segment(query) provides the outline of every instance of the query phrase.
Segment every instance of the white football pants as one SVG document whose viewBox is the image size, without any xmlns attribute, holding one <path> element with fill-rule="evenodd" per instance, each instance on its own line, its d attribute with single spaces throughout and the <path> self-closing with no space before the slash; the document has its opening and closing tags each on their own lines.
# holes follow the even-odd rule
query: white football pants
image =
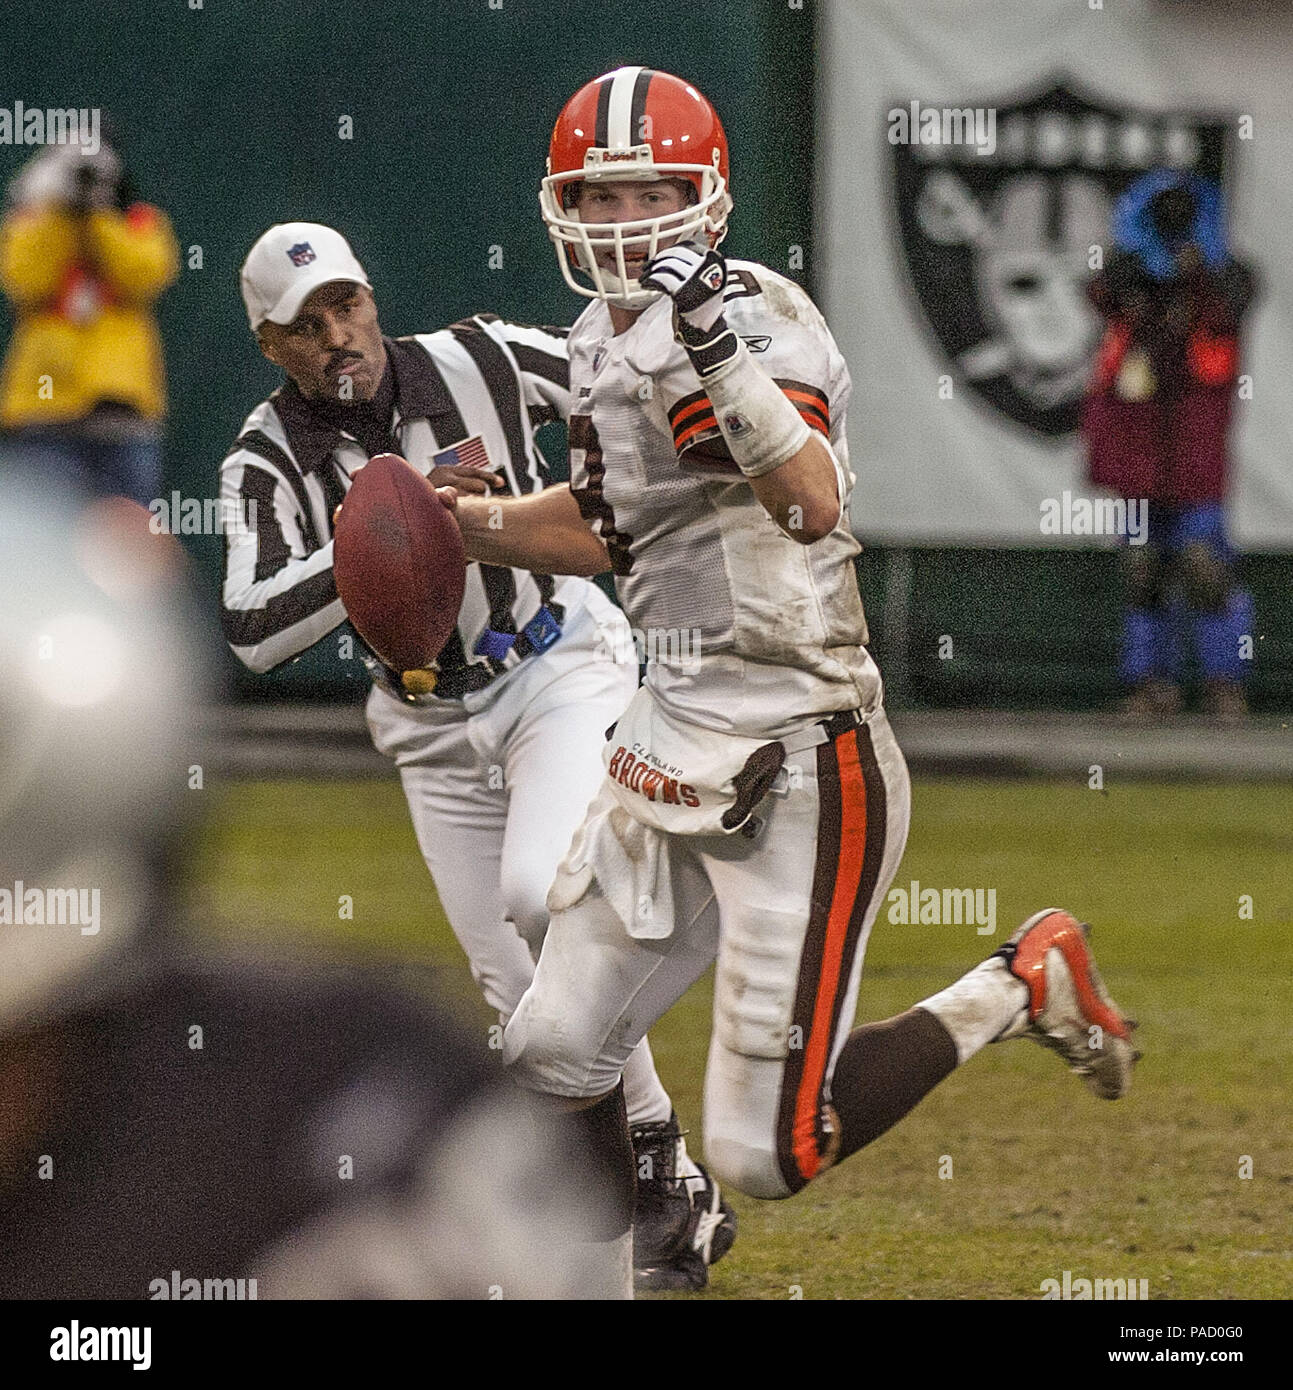
<svg viewBox="0 0 1293 1390">
<path fill-rule="evenodd" d="M 418 843 L 451 927 L 487 1002 L 507 1021 L 530 983 L 549 919 L 545 899 L 557 868 L 604 775 L 601 752 L 607 729 L 619 718 L 637 688 L 638 670 L 628 620 L 595 589 L 549 651 L 528 659 L 496 684 L 462 702 L 408 706 L 375 686 L 367 702 L 368 723 L 376 748 L 398 765 Z M 645 1037 L 624 1066 L 626 1103 L 631 1124 L 668 1120 L 672 1105 L 655 1072 Z"/>
<path fill-rule="evenodd" d="M 671 835 L 649 828 L 660 855 L 641 855 L 639 862 L 658 865 L 654 883 L 635 883 L 633 899 L 650 902 L 654 939 L 632 934 L 599 885 L 598 864 L 624 864 L 624 855 L 585 833 L 562 864 L 550 896 L 552 917 L 536 976 L 505 1030 L 504 1059 L 532 1089 L 570 1097 L 594 1097 L 611 1089 L 641 1038 L 716 958 L 717 966 L 704 1106 L 705 1154 L 719 1178 L 758 1198 L 783 1198 L 798 1190 L 832 1162 L 831 1078 L 839 1052 L 853 1026 L 866 939 L 903 854 L 911 809 L 907 767 L 882 710 L 877 710 L 862 726 L 788 758 L 781 781 L 757 810 L 764 823 L 758 835 Z M 590 810 L 590 817 L 612 803 L 608 783 Z M 600 834 L 613 835 L 614 817 L 600 821 Z"/>
</svg>

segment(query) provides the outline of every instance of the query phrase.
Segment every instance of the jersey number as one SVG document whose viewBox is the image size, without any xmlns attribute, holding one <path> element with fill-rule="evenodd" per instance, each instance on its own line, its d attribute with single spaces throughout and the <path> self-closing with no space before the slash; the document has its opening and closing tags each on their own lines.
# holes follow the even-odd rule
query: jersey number
<svg viewBox="0 0 1293 1390">
<path fill-rule="evenodd" d="M 617 575 L 627 575 L 632 571 L 633 559 L 631 552 L 632 536 L 616 527 L 613 509 L 604 496 L 605 463 L 600 441 L 591 416 L 586 414 L 571 414 L 569 421 L 569 448 L 583 451 L 583 469 L 587 479 L 586 487 L 570 487 L 583 519 L 596 524 L 599 536 L 607 548 L 613 573 Z M 571 476 L 575 476 L 576 470 L 572 459 Z"/>
</svg>

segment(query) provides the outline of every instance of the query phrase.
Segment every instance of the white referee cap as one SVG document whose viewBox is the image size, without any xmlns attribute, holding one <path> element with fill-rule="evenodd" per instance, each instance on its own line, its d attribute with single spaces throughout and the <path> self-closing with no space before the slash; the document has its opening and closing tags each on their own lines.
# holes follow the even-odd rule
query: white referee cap
<svg viewBox="0 0 1293 1390">
<path fill-rule="evenodd" d="M 322 224 L 296 222 L 273 225 L 254 243 L 242 267 L 240 278 L 241 292 L 253 332 L 267 320 L 282 325 L 296 318 L 307 297 L 321 285 L 336 281 L 349 281 L 372 289 L 363 269 L 342 234 Z"/>
</svg>

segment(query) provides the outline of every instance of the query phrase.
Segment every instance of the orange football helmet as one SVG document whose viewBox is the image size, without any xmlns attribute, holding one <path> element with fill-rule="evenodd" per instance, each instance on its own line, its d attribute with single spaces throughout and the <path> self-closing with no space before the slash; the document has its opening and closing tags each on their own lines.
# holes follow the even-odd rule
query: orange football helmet
<svg viewBox="0 0 1293 1390">
<path fill-rule="evenodd" d="M 703 239 L 712 247 L 722 241 L 732 203 L 728 189 L 728 146 L 720 120 L 707 99 L 695 87 L 672 75 L 645 67 L 625 66 L 585 84 L 567 103 L 556 121 L 540 195 L 541 210 L 567 283 L 579 294 L 638 309 L 658 298 L 658 292 L 642 288 L 625 264 L 625 250 L 644 251 L 647 259 L 676 242 Z M 584 223 L 575 204 L 579 185 L 585 180 L 650 180 L 679 178 L 691 185 L 696 197 L 682 211 L 628 222 Z M 614 271 L 599 263 L 598 252 L 614 254 Z M 575 279 L 581 273 L 591 284 Z"/>
</svg>

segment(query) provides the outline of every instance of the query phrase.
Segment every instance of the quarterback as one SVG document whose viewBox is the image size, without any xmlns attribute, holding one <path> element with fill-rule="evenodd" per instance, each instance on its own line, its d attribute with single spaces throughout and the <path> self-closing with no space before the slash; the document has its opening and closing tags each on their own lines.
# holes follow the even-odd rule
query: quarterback
<svg viewBox="0 0 1293 1390">
<path fill-rule="evenodd" d="M 705 1154 L 723 1179 L 756 1198 L 785 1198 L 889 1128 L 952 1070 L 990 1042 L 1027 1035 L 1052 1048 L 1104 1098 L 1123 1095 L 1133 1067 L 1130 1027 L 1101 984 L 1081 924 L 1060 908 L 1035 912 L 1002 948 L 950 986 L 893 1019 L 852 1027 L 867 936 L 903 853 L 909 818 L 909 774 L 883 711 L 881 677 L 870 655 L 853 562 L 859 548 L 848 527 L 847 368 L 820 313 L 802 288 L 764 266 L 719 254 L 730 206 L 727 142 L 715 111 L 694 87 L 667 73 L 627 66 L 585 85 L 567 104 L 556 123 L 540 205 L 568 284 L 592 301 L 571 330 L 571 484 L 498 504 L 445 491 L 474 558 L 557 572 L 614 572 L 619 596 L 636 631 L 698 634 L 700 660 L 657 659 L 603 748 L 607 773 L 548 895 L 551 923 L 533 981 L 507 1026 L 503 1054 L 523 1084 L 604 1119 L 587 1127 L 619 1155 L 626 1185 L 633 1175 L 617 1086 L 633 1046 L 710 964 L 716 962 L 714 1010 L 705 1087 Z"/>
</svg>

